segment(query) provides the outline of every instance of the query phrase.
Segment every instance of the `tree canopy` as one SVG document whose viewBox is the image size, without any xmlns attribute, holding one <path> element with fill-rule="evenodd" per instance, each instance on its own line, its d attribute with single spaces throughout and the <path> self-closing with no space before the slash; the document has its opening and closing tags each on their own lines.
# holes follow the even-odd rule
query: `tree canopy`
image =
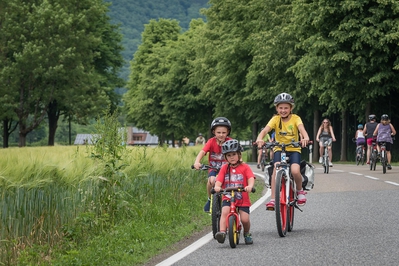
<svg viewBox="0 0 399 266">
<path fill-rule="evenodd" d="M 192 31 L 194 42 L 185 42 L 183 46 L 179 46 L 179 57 L 171 57 L 176 46 L 176 40 L 162 43 L 162 51 L 156 51 L 165 64 L 157 64 L 158 68 L 151 68 L 151 82 L 137 79 L 154 59 L 154 50 L 147 54 L 146 60 L 135 58 L 132 64 L 130 84 L 128 94 L 148 89 L 149 85 L 163 92 L 167 86 L 171 91 L 162 95 L 162 100 L 158 99 L 157 104 L 161 103 L 163 110 L 172 110 L 176 95 L 192 92 L 193 99 L 209 104 L 205 107 L 210 114 L 202 117 L 202 121 L 211 121 L 211 117 L 222 115 L 227 117 L 233 121 L 233 130 L 245 131 L 253 123 L 252 130 L 258 131 L 257 124 L 264 125 L 274 113 L 272 102 L 276 94 L 284 91 L 292 94 L 296 100 L 296 112 L 305 118 L 305 123 L 315 132 L 321 116 L 337 115 L 342 123 L 337 127 L 342 134 L 341 145 L 345 142 L 348 114 L 352 123 L 365 122 L 369 113 L 389 113 L 393 121 L 397 116 L 389 95 L 398 95 L 398 85 L 398 4 L 394 1 L 379 1 L 365 0 L 356 2 L 347 0 L 335 1 L 331 0 L 251 1 L 235 1 L 209 0 L 209 7 L 204 12 L 208 23 Z M 170 72 L 171 66 L 177 63 L 182 67 L 184 59 L 190 61 L 182 71 Z M 142 126 L 144 118 L 139 119 L 137 114 L 130 112 L 129 118 Z M 147 123 L 156 125 L 157 121 L 147 114 L 145 118 Z M 191 112 L 181 108 L 178 115 L 182 117 Z M 161 120 L 165 121 L 172 118 L 174 113 L 167 113 Z M 187 77 L 183 86 L 179 83 L 183 74 Z M 125 98 L 128 109 L 133 105 Z M 181 40 L 182 34 L 178 34 L 173 38 Z M 146 97 L 140 101 L 150 101 Z M 346 146 L 341 146 L 341 150 L 346 150 Z M 152 91 L 149 98 L 154 99 Z M 143 37 L 143 46 L 147 45 Z M 193 51 L 186 55 L 184 51 Z M 158 117 L 160 112 L 154 112 Z"/>
</svg>

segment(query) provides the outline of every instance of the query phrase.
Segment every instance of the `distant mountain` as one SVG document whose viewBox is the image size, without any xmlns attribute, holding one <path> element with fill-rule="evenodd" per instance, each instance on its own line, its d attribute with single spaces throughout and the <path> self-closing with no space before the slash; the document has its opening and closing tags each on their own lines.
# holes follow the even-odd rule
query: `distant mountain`
<svg viewBox="0 0 399 266">
<path fill-rule="evenodd" d="M 127 80 L 129 75 L 129 64 L 132 59 L 134 54 L 141 42 L 141 35 L 144 29 L 144 25 L 149 23 L 152 18 L 158 20 L 159 18 L 174 19 L 178 20 L 183 30 L 187 30 L 192 19 L 203 18 L 205 21 L 205 16 L 200 14 L 200 9 L 208 7 L 207 4 L 208 0 L 112 0 L 114 1 L 106 0 L 104 1 L 111 3 L 109 15 L 111 18 L 113 23 L 120 24 L 122 33 L 124 38 L 122 43 L 125 49 L 122 53 L 125 63 L 120 75 L 123 79 Z"/>
</svg>

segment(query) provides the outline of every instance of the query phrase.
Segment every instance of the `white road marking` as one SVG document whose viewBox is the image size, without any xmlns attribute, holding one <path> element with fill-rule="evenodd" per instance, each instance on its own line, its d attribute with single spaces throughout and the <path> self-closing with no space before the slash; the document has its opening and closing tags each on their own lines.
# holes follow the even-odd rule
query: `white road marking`
<svg viewBox="0 0 399 266">
<path fill-rule="evenodd" d="M 397 186 L 399 186 L 399 184 L 394 182 L 388 181 L 383 181 L 386 183 L 391 184 Z"/>
<path fill-rule="evenodd" d="M 365 177 L 371 179 L 375 180 L 379 180 L 380 179 L 375 177 L 369 176 L 366 175 Z"/>
<path fill-rule="evenodd" d="M 364 174 L 353 172 L 349 172 L 349 174 L 359 175 L 359 176 Z"/>
</svg>

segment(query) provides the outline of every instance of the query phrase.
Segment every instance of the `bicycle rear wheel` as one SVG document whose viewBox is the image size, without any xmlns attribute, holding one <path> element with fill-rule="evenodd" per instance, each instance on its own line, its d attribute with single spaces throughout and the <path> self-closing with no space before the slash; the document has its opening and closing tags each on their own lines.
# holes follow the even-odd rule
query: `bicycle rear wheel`
<svg viewBox="0 0 399 266">
<path fill-rule="evenodd" d="M 360 157 L 361 151 L 360 153 L 359 147 L 357 147 L 356 152 L 356 165 L 359 165 L 361 160 L 361 155 Z"/>
<path fill-rule="evenodd" d="M 277 229 L 278 233 L 280 237 L 285 237 L 287 232 L 288 226 L 287 227 L 288 213 L 288 208 L 286 190 L 286 175 L 285 171 L 281 170 L 279 171 L 278 171 L 276 175 L 275 196 L 275 209 Z"/>
<path fill-rule="evenodd" d="M 386 151 L 384 150 L 382 150 L 381 153 L 381 161 L 384 175 L 386 173 L 387 165 Z"/>
<path fill-rule="evenodd" d="M 222 201 L 221 198 L 221 194 L 217 193 L 215 193 L 211 196 L 212 202 L 211 200 L 212 206 L 212 210 L 211 214 L 212 222 L 212 230 L 213 236 L 215 239 L 215 234 L 220 231 L 220 225 L 221 209 L 221 205 Z"/>
<path fill-rule="evenodd" d="M 229 222 L 229 231 L 228 229 L 230 247 L 233 248 L 234 248 L 238 245 L 239 241 L 239 236 L 240 232 L 238 230 L 238 225 L 236 219 L 234 215 L 231 215 L 228 220 Z"/>
<path fill-rule="evenodd" d="M 328 155 L 324 155 L 324 173 L 328 173 L 327 174 L 329 173 L 329 157 Z"/>
<path fill-rule="evenodd" d="M 290 186 L 289 195 L 288 215 L 288 232 L 291 232 L 293 228 L 294 224 L 294 214 L 295 206 L 294 208 L 295 200 L 295 195 L 296 197 L 294 190 L 292 186 Z M 291 180 L 292 182 L 294 181 L 292 180 Z"/>
</svg>

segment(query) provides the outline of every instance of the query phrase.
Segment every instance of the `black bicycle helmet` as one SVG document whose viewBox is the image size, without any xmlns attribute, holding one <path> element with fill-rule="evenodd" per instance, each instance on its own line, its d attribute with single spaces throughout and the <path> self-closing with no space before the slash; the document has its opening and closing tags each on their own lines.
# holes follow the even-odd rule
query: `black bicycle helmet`
<svg viewBox="0 0 399 266">
<path fill-rule="evenodd" d="M 389 120 L 389 116 L 387 114 L 383 114 L 381 117 L 381 121 L 385 121 Z"/>
<path fill-rule="evenodd" d="M 211 129 L 212 135 L 215 128 L 215 127 L 219 126 L 223 126 L 227 127 L 229 132 L 228 134 L 230 134 L 231 130 L 231 123 L 227 118 L 223 117 L 218 117 L 214 119 L 211 124 Z"/>
<path fill-rule="evenodd" d="M 242 148 L 238 141 L 236 139 L 232 139 L 227 141 L 222 144 L 222 152 L 224 155 L 230 152 L 242 152 Z"/>
<path fill-rule="evenodd" d="M 274 105 L 277 106 L 279 104 L 283 103 L 287 103 L 291 105 L 293 109 L 294 105 L 295 107 L 295 102 L 293 98 L 290 94 L 286 93 L 281 93 L 275 97 L 274 101 Z"/>
<path fill-rule="evenodd" d="M 369 115 L 369 120 L 376 120 L 376 115 L 372 114 Z"/>
</svg>

